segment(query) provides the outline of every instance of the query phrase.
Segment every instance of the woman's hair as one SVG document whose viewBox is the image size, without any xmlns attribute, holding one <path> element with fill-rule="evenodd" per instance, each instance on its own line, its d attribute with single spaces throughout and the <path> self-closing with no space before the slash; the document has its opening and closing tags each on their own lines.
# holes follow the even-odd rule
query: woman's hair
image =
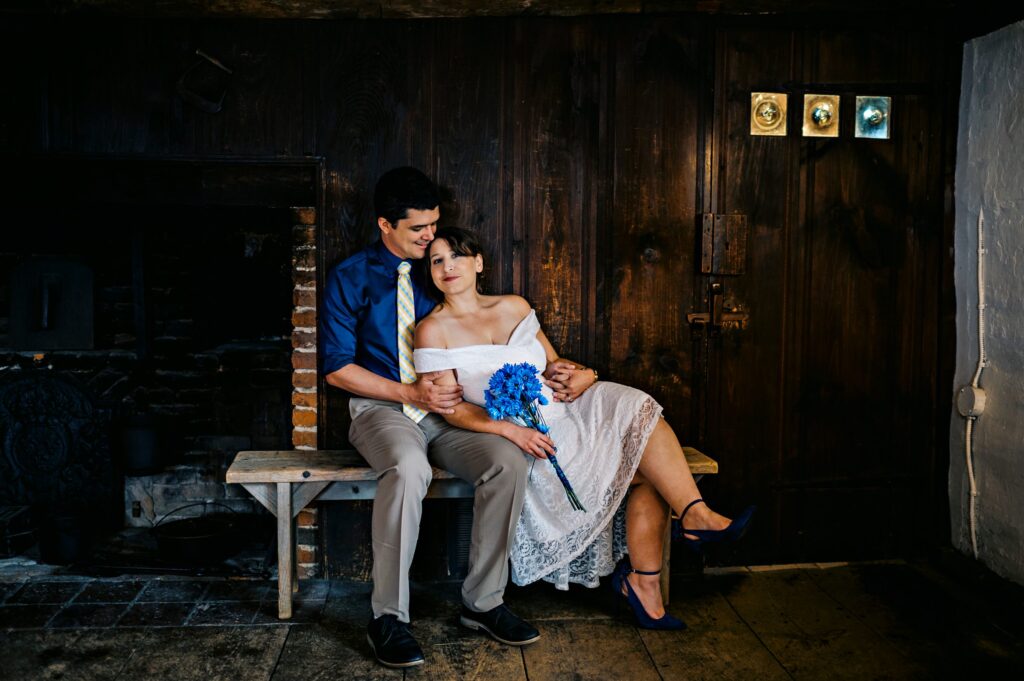
<svg viewBox="0 0 1024 681">
<path fill-rule="evenodd" d="M 483 250 L 479 240 L 473 232 L 458 227 L 442 227 L 435 232 L 434 241 L 444 240 L 454 252 L 460 255 L 470 257 L 483 254 Z M 428 255 L 423 259 L 424 277 L 429 295 L 439 302 L 443 301 L 444 295 L 434 284 L 430 273 L 431 267 L 431 258 L 428 247 Z M 481 291 L 481 282 L 478 277 L 476 290 Z"/>
</svg>

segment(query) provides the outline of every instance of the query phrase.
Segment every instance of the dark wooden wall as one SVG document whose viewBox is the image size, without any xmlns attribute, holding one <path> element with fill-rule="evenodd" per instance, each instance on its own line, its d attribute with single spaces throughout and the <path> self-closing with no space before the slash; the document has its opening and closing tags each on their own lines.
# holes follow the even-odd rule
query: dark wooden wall
<svg viewBox="0 0 1024 681">
<path fill-rule="evenodd" d="M 879 504 L 897 514 L 920 502 L 927 527 L 945 522 L 942 501 L 930 496 L 945 470 L 945 444 L 934 437 L 946 419 L 940 353 L 949 259 L 944 253 L 950 140 L 955 134 L 956 47 L 937 26 L 866 21 L 724 19 L 687 15 L 331 22 L 10 18 L 0 28 L 0 51 L 8 65 L 7 104 L 0 116 L 0 150 L 12 155 L 53 152 L 186 157 L 323 157 L 326 169 L 320 263 L 328 267 L 375 236 L 368 198 L 378 175 L 394 165 L 415 164 L 434 176 L 447 192 L 444 221 L 480 230 L 490 250 L 485 272 L 489 290 L 522 293 L 536 306 L 550 338 L 562 354 L 598 367 L 604 376 L 652 392 L 685 442 L 703 445 L 722 463 L 723 476 L 706 487 L 729 511 L 752 498 L 765 507 L 744 560 L 818 559 L 899 554 L 920 545 L 921 536 L 903 532 L 875 542 L 857 512 Z M 847 108 L 842 139 L 832 142 L 803 141 L 795 114 L 786 139 L 750 138 L 746 131 L 750 90 L 788 91 L 794 109 L 811 83 L 828 93 L 893 95 L 897 125 L 892 143 L 853 141 Z M 699 275 L 699 216 L 705 212 L 745 212 L 751 225 L 746 276 L 723 279 L 732 304 L 753 314 L 745 332 L 714 337 L 691 332 L 685 314 L 705 307 L 710 278 Z M 176 81 L 196 60 L 197 47 L 233 69 L 221 113 L 203 113 L 175 94 Z M 343 394 L 328 391 L 320 444 L 342 447 L 348 423 Z M 834 543 L 830 521 L 852 541 Z"/>
</svg>

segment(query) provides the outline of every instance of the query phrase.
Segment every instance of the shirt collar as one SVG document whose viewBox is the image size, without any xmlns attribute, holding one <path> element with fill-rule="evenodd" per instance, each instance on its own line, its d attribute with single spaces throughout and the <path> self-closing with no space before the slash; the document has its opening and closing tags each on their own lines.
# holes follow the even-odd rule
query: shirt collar
<svg viewBox="0 0 1024 681">
<path fill-rule="evenodd" d="M 386 246 L 381 239 L 378 239 L 374 246 L 377 255 L 383 265 L 390 270 L 397 270 L 399 263 L 403 262 L 403 259 L 393 254 Z M 414 264 L 409 260 L 410 264 Z"/>
</svg>

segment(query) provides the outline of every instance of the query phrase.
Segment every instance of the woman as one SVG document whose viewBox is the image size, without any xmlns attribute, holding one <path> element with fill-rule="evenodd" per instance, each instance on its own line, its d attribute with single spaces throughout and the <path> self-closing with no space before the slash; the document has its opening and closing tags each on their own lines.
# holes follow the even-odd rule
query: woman
<svg viewBox="0 0 1024 681">
<path fill-rule="evenodd" d="M 522 586 L 542 578 L 565 590 L 570 581 L 597 587 L 599 577 L 614 572 L 613 587 L 630 603 L 640 627 L 679 630 L 686 625 L 665 612 L 658 577 L 662 560 L 662 539 L 669 506 L 686 522 L 681 538 L 697 547 L 701 542 L 737 539 L 744 531 L 754 508 L 747 509 L 735 522 L 714 512 L 701 499 L 677 438 L 661 416 L 662 409 L 649 395 L 624 385 L 597 381 L 596 372 L 558 357 L 525 299 L 513 295 L 483 296 L 476 285 L 484 264 L 479 243 L 471 233 L 448 227 L 438 231 L 424 260 L 442 302 L 417 326 L 415 360 L 417 372 L 447 371 L 435 381 L 446 384 L 461 383 L 465 399 L 446 420 L 461 428 L 504 436 L 536 459 L 544 459 L 557 448 L 559 462 L 587 511 L 573 511 L 551 466 L 535 460 L 511 554 L 513 581 Z M 549 404 L 540 408 L 551 430 L 548 435 L 505 421 L 494 421 L 483 408 L 484 391 L 493 372 L 506 363 L 530 363 L 542 370 Z M 624 521 L 615 514 L 629 491 Z M 629 560 L 615 564 L 628 551 Z"/>
</svg>

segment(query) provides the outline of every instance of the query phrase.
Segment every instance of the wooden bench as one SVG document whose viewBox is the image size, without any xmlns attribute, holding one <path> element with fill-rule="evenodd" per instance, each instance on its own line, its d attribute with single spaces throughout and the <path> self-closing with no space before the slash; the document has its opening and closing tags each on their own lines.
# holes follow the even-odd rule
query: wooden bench
<svg viewBox="0 0 1024 681">
<path fill-rule="evenodd" d="M 227 483 L 240 484 L 277 518 L 278 592 L 279 619 L 290 619 L 292 612 L 292 592 L 298 590 L 298 581 L 295 569 L 295 534 L 293 528 L 295 515 L 313 501 L 374 499 L 378 476 L 355 450 L 288 450 L 284 451 L 240 451 L 225 474 Z M 473 498 L 474 486 L 435 466 L 426 498 Z M 695 449 L 684 447 L 688 464 L 695 478 L 719 472 L 717 462 Z M 663 562 L 662 587 L 666 602 L 668 601 L 669 535 L 667 531 Z"/>
</svg>

